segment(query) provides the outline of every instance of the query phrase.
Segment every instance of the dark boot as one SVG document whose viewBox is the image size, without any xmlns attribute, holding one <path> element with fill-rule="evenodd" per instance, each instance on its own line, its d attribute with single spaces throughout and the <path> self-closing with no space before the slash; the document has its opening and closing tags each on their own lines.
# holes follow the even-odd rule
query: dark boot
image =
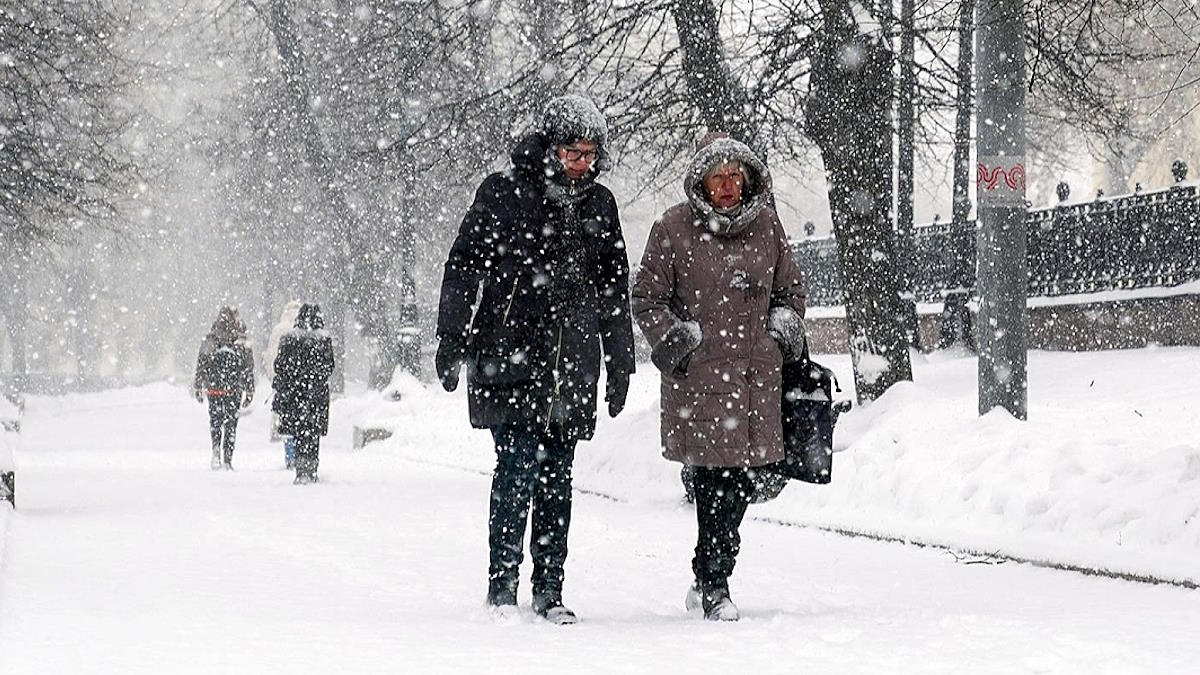
<svg viewBox="0 0 1200 675">
<path fill-rule="evenodd" d="M 517 603 L 517 584 L 515 579 L 490 579 L 487 597 L 487 604 L 490 606 L 515 606 Z"/>
<path fill-rule="evenodd" d="M 506 623 L 517 618 L 519 614 L 517 603 L 517 580 L 515 574 L 510 578 L 490 579 L 487 597 L 487 608 L 493 620 Z"/>
<path fill-rule="evenodd" d="M 717 584 L 705 585 L 701 598 L 705 619 L 713 621 L 737 621 L 740 617 L 739 611 L 730 596 L 727 582 L 722 582 Z"/>
<path fill-rule="evenodd" d="M 578 619 L 574 612 L 563 605 L 560 592 L 543 591 L 534 593 L 533 600 L 533 609 L 539 616 L 556 625 L 568 625 L 577 623 Z"/>
</svg>

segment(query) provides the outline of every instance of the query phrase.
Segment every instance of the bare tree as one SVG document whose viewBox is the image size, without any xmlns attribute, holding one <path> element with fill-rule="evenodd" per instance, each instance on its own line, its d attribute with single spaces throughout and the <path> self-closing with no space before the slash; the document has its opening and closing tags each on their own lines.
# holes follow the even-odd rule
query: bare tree
<svg viewBox="0 0 1200 675">
<path fill-rule="evenodd" d="M 33 250 L 47 241 L 70 242 L 92 228 L 112 227 L 118 220 L 121 205 L 136 174 L 136 164 L 123 138 L 132 121 L 131 112 L 123 107 L 120 96 L 130 82 L 133 66 L 115 45 L 126 22 L 110 2 L 49 0 L 37 3 L 6 3 L 0 10 L 0 172 L 0 284 L 8 289 L 0 300 L 0 312 L 8 328 L 14 372 L 25 374 L 29 366 L 25 355 L 28 305 L 25 288 L 33 268 Z"/>
</svg>

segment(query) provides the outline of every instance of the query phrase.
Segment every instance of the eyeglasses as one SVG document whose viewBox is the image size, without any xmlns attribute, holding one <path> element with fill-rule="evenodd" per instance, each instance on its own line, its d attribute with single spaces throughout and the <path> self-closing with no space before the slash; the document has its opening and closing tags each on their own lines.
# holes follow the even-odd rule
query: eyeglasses
<svg viewBox="0 0 1200 675">
<path fill-rule="evenodd" d="M 566 161 L 577 161 L 582 159 L 590 163 L 595 161 L 599 153 L 595 150 L 581 150 L 577 148 L 569 147 L 559 147 L 558 150 Z"/>
</svg>

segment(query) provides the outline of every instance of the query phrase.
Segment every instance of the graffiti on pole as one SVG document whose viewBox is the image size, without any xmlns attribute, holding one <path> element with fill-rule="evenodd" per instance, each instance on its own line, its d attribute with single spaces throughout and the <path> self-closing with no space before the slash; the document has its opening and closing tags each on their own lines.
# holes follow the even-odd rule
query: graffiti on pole
<svg viewBox="0 0 1200 675">
<path fill-rule="evenodd" d="M 1026 183 L 1024 157 L 980 157 L 977 166 L 977 202 L 980 207 L 1019 207 L 1025 205 Z"/>
</svg>

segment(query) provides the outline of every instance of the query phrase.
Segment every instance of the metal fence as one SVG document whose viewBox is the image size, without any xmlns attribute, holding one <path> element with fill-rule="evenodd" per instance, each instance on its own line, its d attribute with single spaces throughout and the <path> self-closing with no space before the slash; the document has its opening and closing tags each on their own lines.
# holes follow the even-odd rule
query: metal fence
<svg viewBox="0 0 1200 675">
<path fill-rule="evenodd" d="M 1169 189 L 1029 211 L 1027 219 L 1029 277 L 1027 294 L 1031 297 L 1067 295 L 1111 290 L 1171 286 L 1200 279 L 1200 193 L 1195 184 L 1178 184 Z M 956 291 L 972 292 L 975 284 L 976 222 L 970 221 L 958 227 L 951 223 L 935 223 L 916 227 L 913 260 L 914 293 L 918 302 L 942 302 L 947 295 Z M 842 284 L 836 244 L 832 237 L 792 242 L 793 254 L 805 274 L 810 306 L 833 306 L 843 304 Z"/>
</svg>

